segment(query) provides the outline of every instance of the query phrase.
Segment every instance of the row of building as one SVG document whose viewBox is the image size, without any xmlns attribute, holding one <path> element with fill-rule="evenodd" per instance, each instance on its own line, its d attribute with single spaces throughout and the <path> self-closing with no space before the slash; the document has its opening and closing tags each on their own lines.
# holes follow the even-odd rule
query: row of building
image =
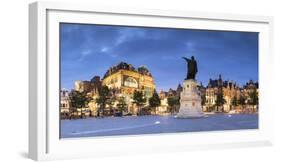
<svg viewBox="0 0 281 163">
<path fill-rule="evenodd" d="M 256 91 L 258 97 L 258 82 L 255 82 L 251 80 L 241 87 L 235 83 L 236 82 L 225 80 L 225 82 L 219 74 L 219 78 L 214 80 L 210 79 L 208 84 L 205 89 L 202 85 L 200 91 L 205 98 L 205 103 L 203 107 L 203 111 L 208 112 L 212 111 L 221 112 L 229 112 L 233 110 L 233 111 L 238 112 L 257 112 L 257 106 L 252 107 L 248 105 L 244 106 L 233 106 L 233 100 L 235 96 L 238 101 L 242 95 L 245 99 L 245 104 L 248 104 L 250 100 L 250 94 L 251 92 Z M 217 96 L 216 95 L 219 91 L 219 89 L 222 89 L 223 95 L 225 102 L 221 108 L 217 108 L 215 107 L 216 101 Z"/>
<path fill-rule="evenodd" d="M 84 108 L 88 113 L 94 116 L 97 114 L 98 107 L 99 107 L 95 100 L 99 97 L 99 88 L 104 85 L 108 87 L 112 91 L 114 91 L 114 96 L 119 97 L 123 96 L 127 105 L 126 113 L 137 114 L 138 111 L 136 106 L 133 102 L 133 94 L 135 90 L 142 91 L 146 99 L 148 99 L 151 97 L 156 87 L 154 81 L 153 76 L 145 66 L 142 66 L 138 68 L 135 68 L 130 64 L 122 62 L 117 65 L 109 68 L 106 72 L 102 79 L 98 76 L 94 76 L 90 81 L 75 81 L 74 90 L 85 93 L 93 99 L 88 103 L 88 107 Z M 203 106 L 203 111 L 208 112 L 226 112 L 233 111 L 241 112 L 245 110 L 242 106 L 233 108 L 232 105 L 232 100 L 235 95 L 238 99 L 242 95 L 248 98 L 249 92 L 254 89 L 258 90 L 258 83 L 254 83 L 253 81 L 249 81 L 245 86 L 239 87 L 235 82 L 231 81 L 224 81 L 220 75 L 219 78 L 214 80 L 210 79 L 208 84 L 205 88 L 202 84 L 198 86 L 201 93 L 201 96 L 205 98 Z M 171 111 L 171 106 L 169 106 L 169 98 L 180 99 L 180 93 L 182 90 L 182 86 L 179 84 L 176 90 L 170 89 L 166 91 L 161 90 L 158 94 L 160 98 L 161 102 L 160 106 L 155 109 L 153 114 L 169 114 Z M 69 96 L 69 92 L 66 90 L 61 90 L 61 114 L 68 114 L 71 108 L 71 104 Z M 225 100 L 224 106 L 220 108 L 220 110 L 215 107 L 216 101 L 216 95 L 218 92 L 219 88 L 222 88 Z M 117 101 L 112 105 L 115 109 L 118 103 Z M 179 107 L 179 103 L 175 107 L 174 111 L 177 111 Z M 147 101 L 143 108 L 147 107 L 149 105 L 148 100 Z"/>
</svg>

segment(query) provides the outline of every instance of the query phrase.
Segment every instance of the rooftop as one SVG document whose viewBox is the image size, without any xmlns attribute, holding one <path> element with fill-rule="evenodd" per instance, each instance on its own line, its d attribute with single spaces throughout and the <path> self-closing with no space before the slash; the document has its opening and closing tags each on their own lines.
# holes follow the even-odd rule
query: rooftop
<svg viewBox="0 0 281 163">
<path fill-rule="evenodd" d="M 125 62 L 120 62 L 120 63 L 116 65 L 109 68 L 104 75 L 103 79 L 104 78 L 106 78 L 106 77 L 119 71 L 120 70 L 127 70 L 137 72 L 144 75 L 151 76 L 152 76 L 148 69 L 146 68 L 148 67 L 142 66 L 138 67 L 137 69 L 131 64 L 129 64 Z"/>
</svg>

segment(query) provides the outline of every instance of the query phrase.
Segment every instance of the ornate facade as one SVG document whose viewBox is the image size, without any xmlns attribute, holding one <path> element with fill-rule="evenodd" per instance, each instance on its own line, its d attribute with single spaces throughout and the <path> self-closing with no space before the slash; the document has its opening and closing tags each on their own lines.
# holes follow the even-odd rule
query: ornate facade
<svg viewBox="0 0 281 163">
<path fill-rule="evenodd" d="M 178 98 L 179 100 L 180 96 L 180 92 L 181 93 L 183 89 L 181 85 L 179 84 L 176 90 L 174 90 L 170 88 L 168 92 L 161 90 L 159 93 L 159 95 L 161 102 L 159 107 L 157 107 L 156 112 L 156 114 L 166 114 L 171 112 L 171 109 L 169 109 L 168 98 L 171 97 Z M 178 110 L 179 106 L 178 107 L 177 105 L 175 110 Z"/>
<path fill-rule="evenodd" d="M 206 89 L 206 96 L 205 111 L 214 111 L 214 110 L 218 112 L 229 112 L 232 108 L 231 109 L 232 103 L 232 99 L 236 96 L 239 100 L 240 93 L 240 89 L 235 82 L 231 81 L 223 81 L 220 74 L 219 79 L 214 80 L 210 79 L 208 85 Z M 225 102 L 222 108 L 215 108 L 217 97 L 218 91 L 221 89 L 223 91 L 223 95 Z"/>
<path fill-rule="evenodd" d="M 61 114 L 67 116 L 69 114 L 70 110 L 70 105 L 69 92 L 66 90 L 61 90 L 60 93 L 60 102 Z"/>
<path fill-rule="evenodd" d="M 243 95 L 246 99 L 245 104 L 247 104 L 247 100 L 249 100 L 249 92 L 253 91 L 253 89 L 259 90 L 258 89 L 258 83 L 255 83 L 251 80 L 244 86 L 241 89 L 235 82 L 231 81 L 223 81 L 220 74 L 219 79 L 214 80 L 210 79 L 205 91 L 206 95 L 205 96 L 206 100 L 204 110 L 205 111 L 209 112 L 210 111 L 224 112 L 228 112 L 235 109 L 239 111 L 240 112 L 244 112 L 241 110 L 243 110 L 241 106 L 237 107 L 233 106 L 232 102 L 235 96 L 237 100 L 239 100 L 241 95 Z M 216 103 L 218 91 L 221 89 L 223 92 L 223 97 L 225 101 L 224 105 L 220 108 L 216 108 Z"/>
<path fill-rule="evenodd" d="M 117 90 L 116 91 L 117 96 L 124 96 L 128 105 L 128 112 L 134 114 L 136 114 L 137 110 L 135 109 L 137 109 L 132 102 L 133 94 L 135 90 L 140 91 L 142 91 L 144 95 L 147 99 L 152 96 L 155 86 L 154 80 L 151 74 L 147 68 L 143 66 L 140 67 L 136 69 L 130 64 L 124 63 L 126 62 L 122 62 L 117 65 L 110 68 L 105 74 L 102 81 L 102 85 L 106 85 L 111 89 Z M 148 100 L 147 100 L 147 104 L 145 105 L 148 105 Z"/>
<path fill-rule="evenodd" d="M 89 81 L 75 81 L 74 85 L 74 89 L 77 91 L 81 92 L 85 92 L 98 93 L 98 89 L 99 89 L 101 85 L 101 81 L 99 76 L 95 76 Z"/>
<path fill-rule="evenodd" d="M 99 105 L 95 101 L 99 95 L 98 96 L 98 91 L 101 86 L 104 85 L 108 87 L 114 95 L 116 97 L 125 97 L 126 104 L 128 105 L 128 110 L 127 108 L 128 113 L 135 114 L 137 113 L 137 109 L 133 103 L 133 94 L 135 90 L 142 91 L 147 99 L 151 97 L 155 88 L 154 80 L 151 74 L 148 69 L 144 66 L 139 67 L 137 69 L 130 64 L 124 63 L 126 62 L 122 62 L 117 65 L 109 68 L 104 75 L 102 80 L 99 76 L 95 76 L 89 81 L 75 81 L 75 90 L 81 92 L 86 92 L 88 96 L 92 97 L 93 99 L 89 104 L 89 109 L 94 116 L 97 111 Z M 113 103 L 113 107 L 116 107 L 117 102 Z M 147 104 L 148 106 L 148 101 Z"/>
<path fill-rule="evenodd" d="M 250 81 L 245 84 L 247 85 L 244 85 L 242 91 L 241 89 L 241 93 L 245 98 L 245 103 L 248 104 L 249 104 L 251 99 L 250 96 L 251 92 L 252 94 L 254 90 L 255 90 L 257 94 L 258 97 L 259 95 L 259 91 L 258 87 L 259 89 L 258 83 L 251 80 Z M 254 106 L 250 106 L 248 105 L 248 107 L 244 108 L 244 111 L 247 112 L 257 112 L 258 110 L 258 105 Z"/>
</svg>

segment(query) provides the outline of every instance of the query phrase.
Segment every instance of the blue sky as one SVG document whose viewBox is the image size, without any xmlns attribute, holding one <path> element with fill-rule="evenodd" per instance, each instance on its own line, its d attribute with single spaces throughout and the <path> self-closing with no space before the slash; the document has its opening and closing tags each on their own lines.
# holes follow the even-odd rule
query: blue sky
<svg viewBox="0 0 281 163">
<path fill-rule="evenodd" d="M 220 73 L 224 79 L 236 81 L 241 86 L 251 79 L 257 82 L 258 78 L 258 33 L 196 30 L 159 28 L 129 27 L 117 26 L 90 25 L 79 24 L 61 24 L 60 40 L 61 52 L 61 88 L 73 89 L 75 80 L 90 80 L 93 76 L 98 75 L 102 77 L 109 67 L 117 64 L 122 61 L 132 64 L 136 68 L 144 64 L 150 71 L 154 78 L 157 90 L 167 90 L 170 88 L 176 88 L 179 83 L 182 83 L 186 75 L 186 62 L 180 57 L 184 56 L 189 58 L 193 55 L 197 61 L 198 66 L 197 81 L 206 85 L 210 78 L 215 79 Z"/>
</svg>

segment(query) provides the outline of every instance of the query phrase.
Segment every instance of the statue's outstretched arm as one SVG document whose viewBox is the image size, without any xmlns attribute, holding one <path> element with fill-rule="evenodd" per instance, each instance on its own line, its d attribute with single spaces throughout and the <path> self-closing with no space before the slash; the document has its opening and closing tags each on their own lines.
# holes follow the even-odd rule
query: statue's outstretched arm
<svg viewBox="0 0 281 163">
<path fill-rule="evenodd" d="M 189 61 L 191 60 L 185 57 L 181 57 L 184 59 L 188 62 Z"/>
</svg>

